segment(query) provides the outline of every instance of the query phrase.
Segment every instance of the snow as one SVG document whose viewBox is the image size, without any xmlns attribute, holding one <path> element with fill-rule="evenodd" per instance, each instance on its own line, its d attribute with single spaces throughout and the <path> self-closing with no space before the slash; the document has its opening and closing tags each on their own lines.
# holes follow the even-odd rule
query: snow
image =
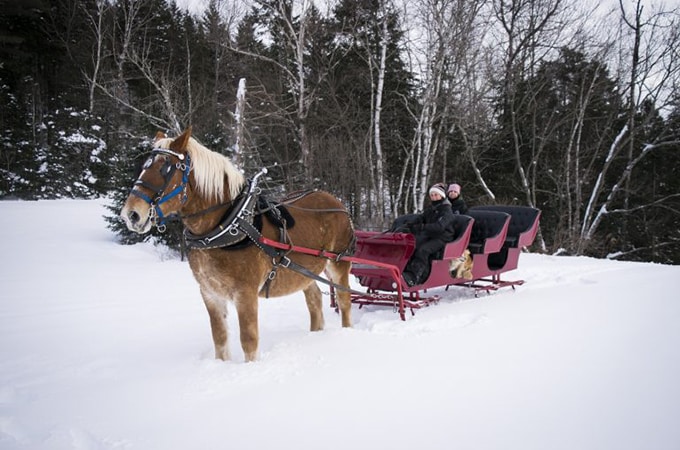
<svg viewBox="0 0 680 450">
<path fill-rule="evenodd" d="M 260 360 L 244 364 L 233 311 L 229 319 L 233 362 L 214 361 L 207 314 L 188 266 L 152 244 L 119 246 L 103 222 L 105 200 L 59 200 L 32 202 L 0 202 L 2 266 L 0 273 L 0 449 L 141 449 L 145 450 L 226 449 L 476 449 L 529 450 L 680 449 L 680 302 L 680 267 L 534 254 L 521 255 L 519 268 L 505 278 L 527 280 L 523 286 L 476 298 L 467 288 L 437 289 L 443 300 L 402 322 L 392 308 L 353 307 L 354 328 L 345 330 L 325 297 L 326 330 L 311 334 L 302 295 L 261 301 Z"/>
</svg>

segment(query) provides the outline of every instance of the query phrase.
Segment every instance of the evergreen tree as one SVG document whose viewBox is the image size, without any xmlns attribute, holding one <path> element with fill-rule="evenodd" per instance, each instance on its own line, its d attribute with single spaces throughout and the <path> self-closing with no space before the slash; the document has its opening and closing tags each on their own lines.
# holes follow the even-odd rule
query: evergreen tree
<svg viewBox="0 0 680 450">
<path fill-rule="evenodd" d="M 38 171 L 34 148 L 31 144 L 31 131 L 29 118 L 18 89 L 12 87 L 0 77 L 0 130 L 2 130 L 0 145 L 0 198 L 9 195 L 25 198 L 33 198 L 34 174 Z M 0 72 L 4 70 L 0 65 Z"/>
<path fill-rule="evenodd" d="M 47 37 L 44 31 L 48 5 L 44 2 L 34 2 L 30 4 L 19 2 L 10 2 L 2 5 L 3 12 L 0 16 L 0 28 L 3 32 L 0 48 L 0 92 L 3 100 L 0 104 L 0 121 L 3 133 L 3 143 L 1 150 L 2 169 L 5 175 L 4 195 L 10 194 L 25 198 L 34 198 L 39 190 L 37 178 L 38 168 L 36 148 L 43 144 L 37 140 L 39 132 L 44 127 L 43 116 L 48 109 L 47 100 L 49 96 L 47 82 L 49 75 L 45 66 L 52 67 L 58 58 L 58 50 Z"/>
<path fill-rule="evenodd" d="M 613 253 L 629 260 L 648 261 L 670 264 L 680 262 L 680 191 L 680 180 L 674 173 L 680 166 L 680 110 L 676 105 L 666 120 L 661 116 L 652 103 L 645 102 L 641 111 L 636 115 L 636 120 L 645 123 L 638 128 L 636 147 L 641 148 L 645 146 L 662 144 L 659 148 L 652 152 L 635 167 L 631 176 L 629 197 L 630 207 L 624 211 L 625 205 L 622 198 L 614 205 L 623 212 L 613 214 L 603 224 L 601 233 L 608 238 L 603 239 L 603 252 L 596 256 L 606 256 Z"/>
<path fill-rule="evenodd" d="M 2 152 L 8 177 L 5 192 L 24 197 L 92 196 L 103 193 L 106 175 L 98 157 L 105 145 L 97 134 L 97 120 L 84 110 L 87 98 L 84 94 L 86 86 L 81 75 L 84 61 L 89 60 L 84 52 L 84 20 L 83 9 L 78 2 L 62 0 L 53 2 L 11 2 L 5 5 L 4 14 L 0 15 L 1 28 L 8 31 L 0 50 L 0 77 L 3 87 L 0 92 L 6 100 L 0 107 L 0 114 L 8 132 Z"/>
<path fill-rule="evenodd" d="M 327 48 L 339 55 L 339 63 L 333 65 L 325 84 L 323 100 L 317 104 L 319 110 L 313 117 L 320 117 L 318 128 L 330 157 L 321 168 L 324 178 L 342 191 L 346 199 L 351 199 L 353 211 L 359 212 L 372 185 L 374 177 L 372 170 L 376 166 L 373 142 L 375 97 L 378 82 L 382 45 L 386 44 L 386 67 L 382 97 L 380 140 L 388 191 L 396 190 L 405 163 L 404 156 L 412 140 L 415 125 L 409 111 L 416 111 L 412 76 L 406 68 L 402 53 L 404 35 L 399 26 L 399 13 L 378 0 L 340 1 L 333 11 L 333 37 Z M 374 195 L 389 198 L 391 192 L 375 192 Z M 382 25 L 386 20 L 387 38 L 383 40 L 383 30 Z M 343 176 L 343 171 L 356 174 L 350 178 Z"/>
<path fill-rule="evenodd" d="M 556 60 L 543 62 L 532 77 L 516 83 L 514 99 L 516 103 L 500 114 L 499 127 L 494 143 L 495 151 L 489 152 L 488 166 L 498 169 L 490 172 L 488 178 L 503 195 L 501 202 L 510 203 L 514 202 L 525 203 L 520 177 L 508 176 L 508 169 L 514 166 L 512 152 L 508 151 L 517 145 L 520 158 L 530 170 L 528 176 L 533 184 L 536 206 L 544 211 L 542 218 L 542 229 L 548 241 L 559 247 L 574 249 L 580 232 L 581 220 L 587 197 L 596 180 L 622 114 L 622 100 L 617 91 L 615 81 L 610 78 L 606 66 L 580 52 L 564 47 Z"/>
<path fill-rule="evenodd" d="M 109 187 L 109 167 L 105 159 L 106 151 L 106 144 L 101 136 L 102 124 L 98 118 L 91 116 L 87 110 L 79 111 L 70 108 L 64 108 L 45 115 L 45 128 L 40 131 L 50 136 L 45 141 L 51 143 L 47 146 L 37 148 L 36 161 L 39 165 L 36 181 L 40 191 L 38 195 L 45 198 L 65 197 L 78 198 L 93 198 L 107 193 Z"/>
</svg>

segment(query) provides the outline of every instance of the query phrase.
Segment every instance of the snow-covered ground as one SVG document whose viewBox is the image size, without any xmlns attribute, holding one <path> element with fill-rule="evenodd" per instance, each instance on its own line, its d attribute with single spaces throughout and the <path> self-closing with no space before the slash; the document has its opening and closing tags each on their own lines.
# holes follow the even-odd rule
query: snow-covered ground
<svg viewBox="0 0 680 450">
<path fill-rule="evenodd" d="M 0 449 L 138 449 L 142 450 L 253 449 L 347 449 L 658 450 L 680 450 L 680 267 L 529 254 L 521 255 L 519 268 L 505 277 L 526 279 L 524 286 L 475 299 L 467 288 L 441 290 L 442 301 L 403 322 L 390 308 L 353 308 L 354 328 L 344 330 L 326 300 L 326 331 L 309 333 L 307 312 L 302 295 L 261 301 L 261 360 L 244 364 L 233 313 L 230 317 L 233 362 L 213 361 L 208 317 L 187 264 L 150 245 L 119 246 L 104 225 L 104 201 L 0 202 Z"/>
</svg>

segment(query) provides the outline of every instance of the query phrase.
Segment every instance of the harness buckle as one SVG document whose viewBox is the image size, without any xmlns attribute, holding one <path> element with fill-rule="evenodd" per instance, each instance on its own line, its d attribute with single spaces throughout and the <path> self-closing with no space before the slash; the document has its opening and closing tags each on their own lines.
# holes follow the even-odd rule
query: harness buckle
<svg viewBox="0 0 680 450">
<path fill-rule="evenodd" d="M 292 261 L 286 256 L 283 256 L 279 261 L 279 263 L 277 263 L 285 268 L 288 268 L 290 265 Z"/>
</svg>

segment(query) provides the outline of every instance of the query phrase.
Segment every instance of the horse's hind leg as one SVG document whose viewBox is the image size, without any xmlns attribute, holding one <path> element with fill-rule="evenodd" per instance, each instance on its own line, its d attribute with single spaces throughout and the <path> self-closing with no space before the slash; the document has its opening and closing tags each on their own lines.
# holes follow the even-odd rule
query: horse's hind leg
<svg viewBox="0 0 680 450">
<path fill-rule="evenodd" d="M 333 282 L 341 286 L 349 288 L 349 275 L 351 267 L 351 263 L 347 261 L 336 261 L 329 263 L 327 268 Z M 337 300 L 341 314 L 342 326 L 345 327 L 351 327 L 351 297 L 349 292 L 336 289 Z"/>
<path fill-rule="evenodd" d="M 228 346 L 227 319 L 226 318 L 227 314 L 226 301 L 216 300 L 207 295 L 202 289 L 201 293 L 210 318 L 211 331 L 214 344 L 215 354 L 215 359 L 230 360 L 230 354 Z"/>
<path fill-rule="evenodd" d="M 310 315 L 310 331 L 318 331 L 324 329 L 324 322 L 322 306 L 322 294 L 316 282 L 312 282 L 303 290 Z"/>
</svg>

